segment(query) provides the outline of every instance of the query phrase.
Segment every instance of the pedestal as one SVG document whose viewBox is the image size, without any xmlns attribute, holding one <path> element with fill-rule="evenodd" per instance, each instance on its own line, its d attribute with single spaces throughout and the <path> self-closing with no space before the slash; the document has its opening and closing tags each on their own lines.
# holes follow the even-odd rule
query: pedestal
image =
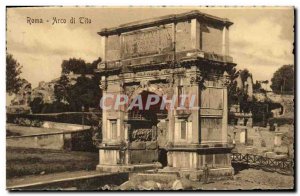
<svg viewBox="0 0 300 196">
<path fill-rule="evenodd" d="M 284 133 L 278 132 L 275 133 L 274 142 L 274 146 L 278 147 L 281 146 L 282 142 L 282 138 L 283 134 Z"/>
<path fill-rule="evenodd" d="M 175 171 L 184 176 L 184 175 L 188 176 L 192 179 L 199 181 L 203 176 L 203 170 L 206 166 L 209 170 L 210 177 L 216 179 L 228 179 L 233 177 L 234 171 L 231 165 L 231 151 L 233 147 L 226 144 L 220 144 L 216 145 L 209 145 L 185 146 L 168 148 L 168 171 Z M 161 170 L 166 172 L 166 169 Z"/>
<path fill-rule="evenodd" d="M 240 132 L 240 143 L 242 144 L 246 144 L 247 142 L 247 129 L 242 129 Z"/>
</svg>

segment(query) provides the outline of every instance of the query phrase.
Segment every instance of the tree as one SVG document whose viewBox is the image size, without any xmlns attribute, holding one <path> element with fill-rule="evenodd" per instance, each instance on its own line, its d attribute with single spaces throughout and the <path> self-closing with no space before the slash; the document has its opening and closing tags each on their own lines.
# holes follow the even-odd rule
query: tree
<svg viewBox="0 0 300 196">
<path fill-rule="evenodd" d="M 54 92 L 57 103 L 52 103 L 55 107 L 53 106 L 54 109 L 61 107 L 69 111 L 81 111 L 82 105 L 86 110 L 91 107 L 94 108 L 98 107 L 99 102 L 101 94 L 99 87 L 99 76 L 95 75 L 92 77 L 88 77 L 95 73 L 94 72 L 94 68 L 95 70 L 102 59 L 100 57 L 91 63 L 87 63 L 81 59 L 70 58 L 69 60 L 64 60 L 62 63 L 62 74 L 56 85 L 54 87 Z M 75 84 L 72 84 L 70 80 L 68 74 L 71 72 L 78 75 L 74 77 L 77 78 Z M 60 102 L 64 102 L 65 106 L 57 104 Z M 79 73 L 82 75 L 78 77 Z M 87 73 L 89 76 L 86 76 Z"/>
<path fill-rule="evenodd" d="M 22 67 L 13 57 L 11 54 L 7 54 L 6 57 L 6 90 L 10 95 L 14 93 L 18 93 L 18 92 L 22 86 L 24 80 L 22 80 L 20 76 Z"/>
<path fill-rule="evenodd" d="M 69 60 L 65 60 L 63 61 L 61 67 L 62 65 L 62 73 L 65 74 L 70 74 L 68 73 L 73 72 L 75 74 L 85 74 L 86 70 L 86 62 L 83 60 L 82 59 L 70 58 Z"/>
<path fill-rule="evenodd" d="M 61 101 L 67 101 L 68 103 L 69 98 L 68 94 L 69 94 L 68 92 L 71 86 L 70 82 L 67 76 L 63 74 L 58 81 L 56 85 L 55 83 L 54 89 L 54 93 L 56 100 L 60 102 Z"/>
<path fill-rule="evenodd" d="M 98 106 L 100 98 L 99 79 L 96 77 L 89 78 L 85 76 L 81 76 L 77 78 L 77 80 L 76 84 L 71 87 L 69 92 L 70 94 L 70 98 L 69 102 L 74 111 L 80 111 L 82 106 L 86 109 L 91 108 L 89 107 L 94 107 L 94 108 Z"/>
<path fill-rule="evenodd" d="M 228 74 L 229 74 L 230 83 L 228 88 L 229 100 L 229 105 L 235 104 L 239 104 L 240 106 L 244 105 L 244 102 L 246 102 L 248 96 L 246 92 L 242 89 L 237 88 L 237 84 L 236 80 L 239 76 L 240 74 L 241 78 L 243 84 L 244 83 L 250 75 L 249 71 L 246 69 L 237 71 L 234 67 Z"/>
<path fill-rule="evenodd" d="M 257 79 L 256 83 L 253 84 L 253 91 L 257 93 L 266 93 L 266 90 L 264 89 L 262 84 L 266 85 L 270 82 L 267 80 L 262 80 L 258 81 Z"/>
<path fill-rule="evenodd" d="M 100 57 L 91 63 L 87 63 L 83 60 L 82 59 L 70 58 L 69 60 L 65 60 L 63 61 L 61 66 L 62 68 L 62 73 L 64 74 L 68 74 L 71 72 L 73 72 L 75 74 L 92 74 L 94 73 L 94 69 L 96 69 L 98 64 L 103 60 Z"/>
<path fill-rule="evenodd" d="M 273 75 L 272 79 L 271 80 L 272 83 L 271 86 L 270 86 L 274 93 L 293 93 L 294 91 L 294 65 L 284 65 L 276 71 Z"/>
<path fill-rule="evenodd" d="M 241 78 L 243 83 L 248 80 L 246 79 L 251 75 L 248 69 L 244 69 L 240 71 Z"/>
<path fill-rule="evenodd" d="M 237 104 L 238 103 L 237 96 L 237 84 L 235 80 L 238 76 L 239 72 L 234 68 L 229 71 L 228 72 L 230 83 L 228 87 L 228 96 L 229 104 L 230 106 L 234 104 Z"/>
<path fill-rule="evenodd" d="M 86 66 L 86 74 L 93 74 L 95 69 L 96 69 L 98 65 L 102 60 L 100 57 L 91 63 L 87 63 Z"/>
<path fill-rule="evenodd" d="M 249 79 L 247 78 L 252 76 L 248 69 L 238 70 L 238 71 L 234 68 L 229 71 L 228 72 L 230 80 L 230 83 L 228 89 L 228 102 L 229 106 L 235 105 L 239 105 L 242 112 L 250 112 L 253 101 L 249 100 L 249 97 L 248 92 L 245 86 L 243 84 L 242 87 L 238 87 L 238 81 L 239 79 L 242 84 L 249 81 L 246 81 Z M 260 88 L 261 86 L 257 84 L 257 88 Z"/>
<path fill-rule="evenodd" d="M 44 103 L 42 98 L 40 97 L 35 97 L 30 103 L 29 105 L 31 109 L 32 113 L 41 113 L 43 106 Z"/>
</svg>

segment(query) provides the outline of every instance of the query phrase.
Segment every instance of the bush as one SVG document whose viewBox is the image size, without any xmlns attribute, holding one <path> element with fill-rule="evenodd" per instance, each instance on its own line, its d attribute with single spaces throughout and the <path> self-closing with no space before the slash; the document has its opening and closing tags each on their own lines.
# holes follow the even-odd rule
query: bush
<svg viewBox="0 0 300 196">
<path fill-rule="evenodd" d="M 41 97 L 37 97 L 35 98 L 31 101 L 29 105 L 30 105 L 30 106 L 32 113 L 40 113 L 42 109 L 43 105 L 43 101 Z"/>
<path fill-rule="evenodd" d="M 61 102 L 58 102 L 56 101 L 52 103 L 47 103 L 42 106 L 41 113 L 59 113 L 64 112 L 69 110 L 69 106 L 68 105 Z"/>
<path fill-rule="evenodd" d="M 28 126 L 35 127 L 41 127 L 43 123 L 43 122 L 37 119 L 20 118 L 15 118 L 13 121 L 14 124 L 17 124 L 21 126 L 26 126 L 30 127 Z"/>
</svg>

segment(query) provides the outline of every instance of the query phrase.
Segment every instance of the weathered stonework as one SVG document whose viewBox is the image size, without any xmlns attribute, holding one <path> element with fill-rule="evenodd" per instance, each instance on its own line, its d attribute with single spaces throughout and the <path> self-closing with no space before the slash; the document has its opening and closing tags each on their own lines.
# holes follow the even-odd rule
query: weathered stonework
<svg viewBox="0 0 300 196">
<path fill-rule="evenodd" d="M 161 97 L 165 96 L 170 97 L 174 95 L 178 98 L 181 93 L 197 95 L 194 103 L 199 109 L 187 110 L 180 110 L 181 105 L 176 103 L 175 110 L 151 111 L 149 113 L 137 111 L 138 115 L 133 111 L 127 111 L 126 107 L 116 110 L 103 110 L 103 140 L 99 148 L 100 162 L 97 168 L 103 170 L 120 167 L 120 171 L 138 165 L 143 165 L 157 167 L 159 161 L 163 166 L 186 171 L 201 171 L 205 165 L 215 171 L 220 169 L 227 174 L 233 174 L 230 159 L 231 148 L 227 142 L 227 132 L 228 110 L 227 91 L 228 79 L 225 72 L 236 66 L 228 54 L 228 32 L 231 21 L 204 14 L 197 11 L 163 17 L 151 20 L 133 23 L 110 29 L 103 29 L 100 33 L 102 40 L 103 61 L 98 67 L 98 73 L 102 76 L 101 83 L 103 94 L 127 94 L 130 100 L 139 95 L 155 94 Z"/>
</svg>

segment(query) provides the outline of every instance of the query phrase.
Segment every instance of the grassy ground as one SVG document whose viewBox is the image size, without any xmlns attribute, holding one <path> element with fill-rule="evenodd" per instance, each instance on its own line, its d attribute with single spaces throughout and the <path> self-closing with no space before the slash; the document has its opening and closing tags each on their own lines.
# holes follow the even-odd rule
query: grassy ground
<svg viewBox="0 0 300 196">
<path fill-rule="evenodd" d="M 39 175 L 51 173 L 68 171 L 89 170 L 94 170 L 98 162 L 98 153 L 82 152 L 72 152 L 66 151 L 48 150 L 34 149 L 12 148 L 7 148 L 6 163 L 6 172 L 7 178 L 11 178 L 16 177 L 27 175 Z"/>
</svg>

